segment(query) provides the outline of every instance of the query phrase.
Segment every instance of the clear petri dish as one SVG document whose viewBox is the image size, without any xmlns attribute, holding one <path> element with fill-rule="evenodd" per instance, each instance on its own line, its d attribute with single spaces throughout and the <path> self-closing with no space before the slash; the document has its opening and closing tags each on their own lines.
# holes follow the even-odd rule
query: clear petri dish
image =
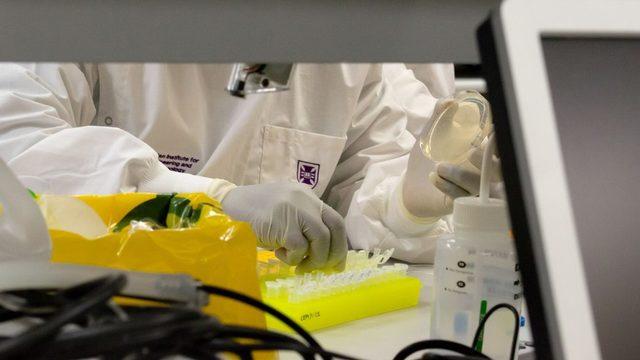
<svg viewBox="0 0 640 360">
<path fill-rule="evenodd" d="M 420 146 L 425 156 L 437 162 L 444 162 L 459 163 L 464 161 L 472 150 L 479 146 L 492 130 L 490 106 L 487 100 L 476 91 L 464 91 L 457 94 L 451 102 L 434 114 L 434 119 L 429 130 L 424 133 L 420 140 Z"/>
</svg>

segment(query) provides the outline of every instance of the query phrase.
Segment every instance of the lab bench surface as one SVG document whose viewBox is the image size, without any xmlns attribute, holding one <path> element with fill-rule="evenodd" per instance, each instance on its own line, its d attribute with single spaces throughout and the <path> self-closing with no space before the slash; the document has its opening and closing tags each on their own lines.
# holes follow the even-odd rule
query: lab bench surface
<svg viewBox="0 0 640 360">
<path fill-rule="evenodd" d="M 419 304 L 412 308 L 392 312 L 313 332 L 314 337 L 328 350 L 334 351 L 363 359 L 392 359 L 402 348 L 411 343 L 428 338 L 429 332 L 430 307 L 428 301 L 433 281 L 433 270 L 432 266 L 411 265 L 407 273 L 420 279 L 423 285 L 420 296 Z M 297 355 L 283 353 L 279 356 L 281 360 L 300 359 Z"/>
<path fill-rule="evenodd" d="M 314 337 L 318 340 L 323 347 L 329 350 L 363 359 L 381 360 L 386 359 L 392 359 L 401 349 L 410 344 L 417 341 L 428 339 L 429 335 L 430 313 L 429 298 L 433 283 L 433 266 L 421 265 L 411 265 L 407 273 L 420 279 L 423 285 L 420 296 L 419 304 L 412 308 L 392 312 L 313 332 Z M 281 353 L 280 360 L 287 360 L 299 359 L 298 355 L 293 354 Z M 528 360 L 533 359 L 533 354 L 524 354 L 520 352 L 519 360 Z M 524 331 L 519 338 L 530 337 L 528 331 Z"/>
</svg>

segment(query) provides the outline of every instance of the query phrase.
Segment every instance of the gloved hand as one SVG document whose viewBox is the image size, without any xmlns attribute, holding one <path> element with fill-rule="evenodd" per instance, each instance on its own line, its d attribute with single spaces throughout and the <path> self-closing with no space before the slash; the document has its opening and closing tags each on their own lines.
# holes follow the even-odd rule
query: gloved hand
<svg viewBox="0 0 640 360">
<path fill-rule="evenodd" d="M 482 160 L 484 149 L 484 145 L 473 151 L 466 161 L 462 164 L 441 163 L 437 165 L 436 171 L 429 174 L 429 179 L 435 187 L 452 199 L 459 197 L 470 196 L 475 196 L 479 194 L 480 186 Z M 502 191 L 503 186 L 499 160 L 494 155 L 492 158 L 491 186 L 490 196 L 495 197 L 503 198 Z"/>
<path fill-rule="evenodd" d="M 408 166 L 403 181 L 403 202 L 406 209 L 416 217 L 430 219 L 435 222 L 441 217 L 451 213 L 453 209 L 453 200 L 458 197 L 478 195 L 480 186 L 480 170 L 482 163 L 482 156 L 484 149 L 484 145 L 473 151 L 465 162 L 461 164 L 443 163 L 437 164 L 424 156 L 417 140 L 409 158 Z M 502 197 L 502 186 L 499 161 L 494 155 L 493 159 L 491 191 L 491 197 Z"/>
<path fill-rule="evenodd" d="M 284 182 L 278 183 L 240 186 L 232 190 L 224 197 L 222 204 L 224 211 L 236 219 L 249 222 L 257 236 L 260 246 L 275 251 L 275 255 L 281 260 L 291 265 L 298 265 L 297 272 L 303 272 L 324 268 L 334 268 L 339 270 L 343 268 L 347 250 L 347 240 L 343 218 L 333 209 L 324 203 L 309 189 L 297 183 Z"/>
</svg>

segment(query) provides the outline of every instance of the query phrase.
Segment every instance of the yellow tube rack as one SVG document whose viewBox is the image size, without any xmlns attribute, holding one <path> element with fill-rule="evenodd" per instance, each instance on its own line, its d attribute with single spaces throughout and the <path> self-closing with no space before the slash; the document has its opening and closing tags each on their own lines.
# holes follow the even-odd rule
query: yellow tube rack
<svg viewBox="0 0 640 360">
<path fill-rule="evenodd" d="M 418 279 L 406 275 L 407 265 L 400 264 L 381 266 L 390 257 L 390 252 L 382 255 L 377 249 L 370 258 L 368 252 L 349 251 L 346 269 L 343 273 L 328 274 L 320 273 L 300 275 L 294 275 L 293 269 L 262 253 L 258 259 L 263 261 L 260 273 L 263 301 L 279 310 L 296 321 L 309 332 L 392 311 L 417 306 L 421 285 Z M 287 326 L 271 316 L 267 316 L 267 328 L 282 331 L 291 331 Z"/>
</svg>

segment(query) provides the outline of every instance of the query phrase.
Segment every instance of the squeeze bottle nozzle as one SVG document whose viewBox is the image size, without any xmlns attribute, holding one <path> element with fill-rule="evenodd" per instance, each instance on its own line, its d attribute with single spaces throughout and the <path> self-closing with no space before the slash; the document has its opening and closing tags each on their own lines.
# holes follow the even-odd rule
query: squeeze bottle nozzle
<svg viewBox="0 0 640 360">
<path fill-rule="evenodd" d="M 482 166 L 481 172 L 480 193 L 480 198 L 482 203 L 487 203 L 490 195 L 490 185 L 491 181 L 490 177 L 492 172 L 493 164 L 492 158 L 495 151 L 495 142 L 494 135 L 495 134 L 491 133 L 488 138 L 487 145 L 483 153 Z"/>
</svg>

